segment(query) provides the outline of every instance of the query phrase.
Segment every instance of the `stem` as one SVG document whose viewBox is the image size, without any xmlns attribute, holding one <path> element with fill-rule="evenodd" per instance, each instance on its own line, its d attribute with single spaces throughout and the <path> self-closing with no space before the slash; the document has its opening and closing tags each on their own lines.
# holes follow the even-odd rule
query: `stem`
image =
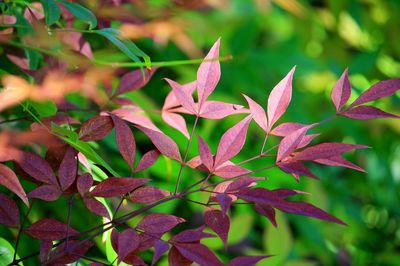
<svg viewBox="0 0 400 266">
<path fill-rule="evenodd" d="M 261 156 L 263 153 L 263 151 L 265 147 L 269 134 L 267 133 L 266 133 L 262 146 L 260 153 Z"/>
<path fill-rule="evenodd" d="M 23 218 L 23 220 L 19 228 L 17 235 L 16 243 L 14 252 L 12 265 L 18 265 L 16 258 L 18 248 L 20 240 L 21 233 L 24 225 L 30 212 L 31 212 L 33 205 L 35 201 L 32 201 L 32 202 L 28 208 L 27 212 L 26 213 Z M 14 264 L 15 263 L 17 264 Z"/>
<path fill-rule="evenodd" d="M 187 158 L 190 147 L 193 137 L 194 132 L 198 122 L 199 118 L 199 116 L 196 116 L 196 118 L 191 132 L 184 156 L 183 161 L 180 166 L 179 173 L 178 172 L 177 182 L 175 187 L 174 196 L 178 192 L 181 179 L 181 176 L 184 164 L 186 163 Z"/>
<path fill-rule="evenodd" d="M 72 206 L 74 202 L 74 199 L 72 195 L 69 199 L 68 208 L 67 220 L 66 241 L 66 245 L 65 249 L 68 250 L 69 233 L 69 229 L 70 225 L 71 217 Z"/>
<path fill-rule="evenodd" d="M 29 116 L 24 116 L 22 117 L 11 119 L 0 121 L 0 125 L 1 124 L 9 123 L 17 121 L 26 120 L 31 117 Z"/>
</svg>

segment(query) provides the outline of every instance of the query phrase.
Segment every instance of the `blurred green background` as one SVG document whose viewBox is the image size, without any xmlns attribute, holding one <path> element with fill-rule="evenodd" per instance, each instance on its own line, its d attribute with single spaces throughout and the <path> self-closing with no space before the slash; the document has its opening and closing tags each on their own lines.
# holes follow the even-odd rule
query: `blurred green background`
<svg viewBox="0 0 400 266">
<path fill-rule="evenodd" d="M 334 114 L 335 110 L 330 98 L 331 87 L 348 66 L 353 99 L 376 81 L 400 76 L 400 0 L 327 0 L 323 1 L 279 0 L 220 0 L 189 1 L 151 0 L 124 3 L 119 7 L 102 8 L 102 1 L 92 1 L 85 3 L 98 16 L 114 21 L 111 25 L 118 27 L 155 61 L 167 61 L 203 57 L 217 38 L 221 37 L 221 55 L 232 55 L 233 59 L 221 63 L 222 75 L 219 85 L 211 98 L 244 105 L 243 93 L 252 97 L 265 107 L 270 90 L 293 66 L 297 66 L 294 78 L 292 101 L 285 115 L 279 122 L 292 121 L 303 123 L 318 122 Z M 400 265 L 400 212 L 399 208 L 400 184 L 400 123 L 396 120 L 353 121 L 345 118 L 337 118 L 314 131 L 322 133 L 315 142 L 331 141 L 364 144 L 373 148 L 348 154 L 349 159 L 367 170 L 366 174 L 346 169 L 316 165 L 310 166 L 322 181 L 304 178 L 298 183 L 289 175 L 275 168 L 259 174 L 269 178 L 260 184 L 268 188 L 284 187 L 306 191 L 312 194 L 300 197 L 337 216 L 348 223 L 347 227 L 303 217 L 277 214 L 278 228 L 274 228 L 265 218 L 258 215 L 249 206 L 241 205 L 233 208 L 228 251 L 224 250 L 223 244 L 218 238 L 203 242 L 214 248 L 223 260 L 238 255 L 272 254 L 276 256 L 257 264 L 262 265 L 311 266 L 316 265 Z M 160 68 L 146 87 L 128 95 L 145 109 L 160 109 L 167 94 L 170 90 L 162 78 L 167 77 L 183 83 L 195 80 L 197 65 Z M 178 165 L 165 158 L 160 158 L 154 167 L 143 174 L 153 178 L 155 184 L 173 191 Z M 201 121 L 197 132 L 206 140 L 215 152 L 222 131 L 233 125 L 242 116 L 238 115 L 219 121 Z M 100 153 L 121 172 L 130 173 L 117 151 L 113 133 L 99 144 Z M 263 134 L 256 124 L 252 122 L 244 150 L 235 160 L 241 161 L 257 154 L 262 144 Z M 188 209 L 186 202 L 175 202 L 158 208 L 162 212 L 174 212 L 187 218 L 193 217 L 193 227 L 200 219 L 201 206 L 191 205 Z M 51 202 L 32 212 L 32 221 L 47 215 L 64 220 L 67 203 L 61 198 L 56 208 Z M 85 35 L 91 44 L 96 58 L 107 59 L 118 58 L 115 48 L 89 35 Z M 77 207 L 72 221 L 78 229 L 86 229 L 101 221 L 93 216 L 87 215 L 81 203 L 76 203 Z M 163 124 L 158 114 L 150 114 L 156 124 L 169 135 L 173 136 L 183 151 L 187 140 L 177 131 Z M 373 104 L 389 112 L 400 114 L 400 94 Z M 141 30 L 124 29 L 124 16 L 131 16 L 145 25 Z M 201 176 L 185 169 L 181 187 L 191 184 Z M 20 254 L 29 254 L 38 242 L 32 243 L 26 236 L 21 243 Z M 146 151 L 146 139 L 135 133 L 140 148 Z M 265 166 L 268 160 L 249 164 L 249 168 L 254 169 Z M 197 155 L 197 146 L 194 142 L 188 158 Z M 12 233 L 1 227 L 1 236 L 8 237 Z M 267 144 L 267 148 L 277 144 L 272 138 Z M 100 250 L 105 250 L 100 241 L 96 244 Z M 159 264 L 164 266 L 167 262 L 165 256 Z M 126 12 L 118 12 L 122 7 Z"/>
</svg>

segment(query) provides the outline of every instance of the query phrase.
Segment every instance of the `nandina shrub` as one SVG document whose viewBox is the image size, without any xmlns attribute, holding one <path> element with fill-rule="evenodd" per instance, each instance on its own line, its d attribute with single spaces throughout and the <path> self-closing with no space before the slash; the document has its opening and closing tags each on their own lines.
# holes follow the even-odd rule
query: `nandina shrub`
<svg viewBox="0 0 400 266">
<path fill-rule="evenodd" d="M 331 98 L 337 113 L 322 121 L 309 124 L 294 122 L 279 123 L 291 100 L 294 68 L 270 91 L 266 108 L 248 96 L 243 95 L 248 107 L 237 104 L 208 100 L 220 80 L 219 47 L 221 43 L 218 39 L 198 68 L 196 80 L 183 85 L 168 78 L 164 80 L 172 87 L 160 111 L 163 122 L 176 129 L 187 138 L 186 150 L 180 150 L 173 137 L 167 135 L 146 115 L 147 111 L 122 95 L 145 86 L 156 69 L 150 67 L 125 73 L 114 90 L 109 81 L 115 74 L 107 70 L 89 68 L 81 72 L 60 71 L 43 74 L 35 86 L 20 77 L 9 75 L 3 77 L 3 89 L 0 94 L 0 111 L 6 111 L 24 100 L 24 109 L 34 121 L 25 132 L 5 131 L 1 133 L 0 183 L 13 193 L 0 193 L 0 223 L 10 228 L 18 228 L 15 243 L 15 252 L 22 235 L 37 239 L 40 243 L 40 249 L 21 258 L 14 257 L 10 263 L 15 265 L 33 257 L 43 265 L 69 264 L 81 260 L 97 265 L 123 262 L 132 265 L 154 265 L 166 253 L 170 265 L 253 265 L 269 256 L 239 256 L 223 262 L 215 255 L 213 250 L 202 243 L 202 239 L 219 237 L 226 246 L 230 228 L 231 207 L 241 204 L 250 205 L 258 215 L 265 216 L 274 226 L 278 226 L 275 217 L 276 211 L 306 216 L 345 225 L 345 222 L 308 203 L 291 200 L 291 197 L 307 192 L 286 188 L 268 189 L 268 181 L 258 173 L 276 166 L 300 182 L 300 176 L 318 179 L 309 169 L 309 163 L 343 167 L 361 171 L 365 170 L 342 157 L 343 153 L 368 147 L 364 145 L 332 142 L 315 143 L 319 126 L 339 116 L 360 120 L 400 117 L 367 104 L 393 94 L 400 89 L 400 79 L 384 80 L 373 85 L 348 105 L 351 91 L 347 68 L 332 89 Z M 175 189 L 171 191 L 163 190 L 141 172 L 150 168 L 161 155 L 179 163 L 180 167 L 176 174 Z M 217 147 L 211 147 L 196 131 L 199 121 L 208 119 L 219 120 L 232 115 L 242 118 L 226 132 L 219 132 L 221 136 Z M 107 163 L 106 157 L 96 152 L 94 143 L 103 140 L 114 129 L 115 141 L 123 161 L 129 166 L 131 175 L 120 176 L 114 166 Z M 44 201 L 52 203 L 61 197 L 68 198 L 65 220 L 56 219 L 50 214 L 43 215 L 31 224 L 26 224 L 33 204 L 40 207 Z M 255 122 L 265 137 L 258 153 L 244 161 L 238 162 L 234 159 L 241 151 L 245 143 L 249 124 Z M 171 201 L 181 201 L 186 205 L 197 204 L 203 207 L 201 224 L 193 217 L 180 217 L 179 213 L 153 212 L 155 208 Z M 77 200 L 90 212 L 104 218 L 102 223 L 83 231 L 77 231 L 71 219 Z M 79 92 L 97 107 L 86 111 L 86 115 L 71 117 L 68 112 L 81 109 L 63 98 L 69 92 Z M 115 252 L 114 261 L 107 261 L 99 255 L 89 255 L 95 240 L 108 237 Z M 40 118 L 40 110 L 33 102 L 48 100 L 56 106 L 56 113 L 45 118 Z M 141 131 L 152 144 L 152 148 L 139 157 L 135 137 Z M 202 177 L 186 187 L 181 186 L 181 179 L 194 179 L 182 171 L 186 167 Z M 250 162 L 267 158 L 275 160 L 271 164 L 255 170 L 245 166 Z M 198 155 L 190 159 L 187 152 L 197 139 Z M 194 194 L 205 194 L 209 200 L 202 202 L 190 198 Z M 191 116 L 195 119 L 190 131 L 187 128 L 186 121 Z M 278 145 L 268 145 L 269 136 L 278 139 Z M 18 206 L 22 203 L 29 208 L 22 216 Z M 112 41 L 109 29 L 98 32 Z M 73 10 L 77 6 L 60 1 L 65 7 Z M 123 202 L 128 202 L 123 215 L 120 210 Z M 88 47 L 78 51 L 88 57 Z M 17 63 L 22 63 L 21 58 L 11 57 Z M 81 35 L 74 40 L 82 43 Z M 97 26 L 92 20 L 89 27 Z M 214 233 L 205 232 L 206 227 Z M 147 253 L 153 254 L 149 260 Z"/>
</svg>

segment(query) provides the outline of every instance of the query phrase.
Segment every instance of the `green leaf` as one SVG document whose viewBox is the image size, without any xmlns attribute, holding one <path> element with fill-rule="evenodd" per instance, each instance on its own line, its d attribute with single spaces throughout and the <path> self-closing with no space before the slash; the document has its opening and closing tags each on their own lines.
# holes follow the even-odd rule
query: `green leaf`
<svg viewBox="0 0 400 266">
<path fill-rule="evenodd" d="M 39 65 L 40 60 L 43 58 L 41 53 L 38 52 L 27 48 L 24 48 L 25 53 L 29 63 L 29 69 L 32 70 L 37 70 L 37 69 Z"/>
<path fill-rule="evenodd" d="M 14 249 L 12 245 L 5 239 L 0 237 L 0 266 L 4 266 L 9 264 L 13 261 Z M 17 254 L 16 258 L 19 259 L 19 257 Z M 21 263 L 20 261 L 20 265 L 23 265 L 22 261 Z"/>
<path fill-rule="evenodd" d="M 60 3 L 78 19 L 88 24 L 89 24 L 89 28 L 92 29 L 96 27 L 97 25 L 97 19 L 95 15 L 88 9 L 78 4 L 70 2 L 63 0 L 56 0 Z"/>
<path fill-rule="evenodd" d="M 46 25 L 50 26 L 59 20 L 61 15 L 61 11 L 60 9 L 54 0 L 41 0 L 42 5 L 44 10 L 45 18 Z"/>
<path fill-rule="evenodd" d="M 39 115 L 42 119 L 42 117 L 47 117 L 55 115 L 57 112 L 57 107 L 55 103 L 51 101 L 47 101 L 45 102 L 30 102 L 30 104 L 35 110 Z"/>
</svg>

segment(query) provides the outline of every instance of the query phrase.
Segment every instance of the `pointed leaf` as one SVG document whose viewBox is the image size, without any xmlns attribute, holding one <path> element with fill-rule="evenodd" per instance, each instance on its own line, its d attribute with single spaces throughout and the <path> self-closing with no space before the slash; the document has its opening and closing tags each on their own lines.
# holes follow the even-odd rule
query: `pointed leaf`
<svg viewBox="0 0 400 266">
<path fill-rule="evenodd" d="M 78 191 L 82 197 L 86 194 L 93 185 L 94 181 L 91 175 L 87 173 L 82 175 L 77 178 L 77 187 Z"/>
<path fill-rule="evenodd" d="M 84 198 L 83 200 L 86 207 L 89 210 L 93 213 L 100 216 L 110 219 L 110 215 L 106 207 L 99 201 L 95 199 L 91 198 Z"/>
<path fill-rule="evenodd" d="M 365 172 L 365 170 L 358 166 L 350 162 L 339 156 L 335 156 L 337 157 L 326 158 L 314 160 L 316 162 L 320 164 L 328 165 L 333 166 L 337 166 L 349 168 L 362 172 Z"/>
<path fill-rule="evenodd" d="M 348 78 L 348 70 L 347 67 L 339 79 L 334 86 L 331 93 L 331 98 L 335 106 L 337 112 L 338 111 L 339 113 L 339 111 L 347 102 L 350 97 L 351 93 L 351 87 L 350 82 Z"/>
<path fill-rule="evenodd" d="M 277 166 L 283 171 L 290 174 L 294 175 L 294 176 L 298 182 L 299 179 L 299 176 L 307 176 L 316 179 L 320 179 L 312 173 L 303 163 L 295 161 L 289 161 L 287 162 L 283 162 L 277 163 Z"/>
<path fill-rule="evenodd" d="M 212 210 L 207 210 L 204 215 L 205 224 L 213 230 L 219 236 L 226 246 L 227 242 L 228 234 L 230 226 L 230 222 L 229 217 L 225 215 L 219 210 L 214 210 L 210 209 Z"/>
<path fill-rule="evenodd" d="M 120 82 L 115 93 L 114 92 L 114 97 L 127 92 L 137 90 L 143 87 L 147 84 L 154 73 L 156 69 L 157 68 L 153 68 L 150 70 L 146 68 L 142 70 L 136 70 L 129 72 L 125 74 L 121 77 Z"/>
<path fill-rule="evenodd" d="M 146 215 L 140 222 L 137 227 L 138 228 L 145 231 L 147 233 L 153 234 L 154 233 L 164 233 L 169 231 L 173 228 L 180 223 L 182 223 L 186 221 L 182 218 L 172 215 L 158 213 L 154 213 L 152 214 Z"/>
<path fill-rule="evenodd" d="M 91 196 L 96 197 L 114 197 L 121 196 L 145 184 L 151 180 L 144 178 L 117 177 L 110 177 L 105 180 L 96 185 L 96 186 L 90 193 Z"/>
<path fill-rule="evenodd" d="M 17 162 L 22 169 L 28 174 L 37 180 L 49 184 L 57 184 L 57 180 L 49 164 L 42 158 L 40 156 L 30 152 L 24 152 L 21 157 L 16 159 Z"/>
<path fill-rule="evenodd" d="M 255 122 L 266 132 L 268 132 L 268 122 L 266 113 L 264 109 L 256 102 L 252 99 L 246 95 L 242 94 L 245 98 L 248 103 L 250 110 L 250 111 Z"/>
<path fill-rule="evenodd" d="M 51 240 L 42 240 L 44 241 L 40 241 L 40 255 L 39 253 L 40 262 L 43 263 L 48 260 L 48 255 L 49 255 L 53 247 L 53 244 Z"/>
<path fill-rule="evenodd" d="M 277 227 L 277 224 L 275 216 L 275 210 L 270 205 L 264 204 L 260 204 L 258 203 L 254 205 L 254 209 L 260 214 L 263 216 L 264 216 L 271 222 L 274 227 Z"/>
<path fill-rule="evenodd" d="M 211 238 L 215 237 L 214 235 L 207 233 L 206 233 L 202 231 L 203 228 L 200 229 L 202 230 L 197 229 L 194 230 L 192 229 L 185 230 L 172 237 L 171 239 L 173 242 L 188 243 L 192 243 L 196 242 L 198 243 L 201 239 L 206 238 Z"/>
<path fill-rule="evenodd" d="M 281 136 L 284 137 L 292 133 L 297 130 L 307 126 L 311 126 L 311 125 L 296 123 L 290 122 L 286 122 L 288 123 L 283 123 L 274 128 L 270 133 L 273 135 L 277 136 Z"/>
<path fill-rule="evenodd" d="M 111 118 L 108 116 L 96 116 L 91 118 L 83 123 L 79 132 L 79 136 L 81 140 L 86 141 L 95 141 L 103 139 L 112 129 L 113 128 L 113 124 Z"/>
<path fill-rule="evenodd" d="M 45 21 L 47 26 L 51 26 L 53 24 L 58 21 L 61 15 L 61 11 L 60 9 L 54 0 L 41 0 L 40 2 L 42 3 L 43 9 L 45 16 Z"/>
<path fill-rule="evenodd" d="M 18 178 L 14 172 L 9 168 L 6 166 L 2 164 L 0 164 L 0 185 L 2 185 L 10 190 L 16 194 L 25 204 L 25 205 L 29 206 L 29 202 L 25 192 L 20 183 Z"/>
<path fill-rule="evenodd" d="M 78 19 L 88 24 L 89 24 L 89 28 L 92 29 L 96 27 L 97 25 L 97 21 L 96 17 L 90 10 L 86 8 L 81 5 L 64 0 L 56 0 L 60 3 L 70 12 Z"/>
<path fill-rule="evenodd" d="M 188 259 L 197 263 L 200 265 L 215 266 L 222 266 L 223 264 L 215 255 L 209 248 L 202 244 L 184 243 L 176 243 L 174 246 L 178 249 L 181 254 Z"/>
<path fill-rule="evenodd" d="M 188 132 L 186 122 L 182 115 L 177 114 L 167 111 L 162 111 L 162 118 L 167 124 L 176 129 L 180 132 L 188 139 L 190 138 L 190 136 Z"/>
<path fill-rule="evenodd" d="M 361 145 L 341 143 L 335 143 L 331 142 L 333 143 L 322 143 L 305 149 L 297 154 L 295 157 L 296 160 L 306 160 L 304 161 L 321 159 L 334 157 L 342 154 L 343 153 L 356 149 L 359 149 L 368 148 L 367 146 Z"/>
<path fill-rule="evenodd" d="M 66 224 L 52 218 L 46 218 L 33 223 L 27 228 L 23 231 L 34 238 L 42 240 L 59 240 L 63 239 L 67 237 L 67 233 L 71 237 L 80 233 L 74 229 Z"/>
<path fill-rule="evenodd" d="M 302 140 L 309 129 L 309 127 L 308 126 L 299 129 L 290 134 L 283 138 L 279 144 L 277 156 L 276 161 L 278 162 L 283 160 L 284 159 L 294 151 L 297 149 Z"/>
<path fill-rule="evenodd" d="M 62 194 L 62 192 L 57 186 L 53 185 L 43 185 L 35 189 L 28 193 L 28 197 L 31 198 L 35 198 L 40 199 L 46 201 L 54 201 L 58 199 Z"/>
<path fill-rule="evenodd" d="M 155 265 L 155 264 L 165 252 L 167 252 L 169 248 L 169 243 L 161 240 L 156 240 L 154 244 L 154 253 L 151 265 Z"/>
<path fill-rule="evenodd" d="M 188 93 L 188 91 L 183 89 L 182 87 L 183 86 L 178 83 L 172 80 L 166 78 L 165 80 L 167 81 L 172 89 L 175 96 L 179 103 L 188 111 L 193 114 L 196 114 L 197 112 L 195 108 L 195 104 L 192 95 Z"/>
<path fill-rule="evenodd" d="M 207 101 L 203 103 L 203 104 L 200 111 L 200 117 L 208 119 L 221 119 L 226 117 L 230 115 L 244 113 L 248 113 L 249 111 L 245 108 L 243 106 L 234 104 L 216 101 Z"/>
<path fill-rule="evenodd" d="M 207 168 L 210 172 L 213 170 L 214 161 L 212 153 L 209 146 L 208 145 L 198 134 L 197 136 L 198 142 L 198 146 L 200 157 L 202 162 Z"/>
<path fill-rule="evenodd" d="M 188 266 L 192 265 L 192 261 L 188 259 L 181 254 L 176 247 L 173 246 L 170 250 L 168 254 L 168 265 L 171 266 Z"/>
<path fill-rule="evenodd" d="M 148 204 L 159 200 L 165 197 L 170 195 L 170 192 L 156 187 L 150 186 L 144 186 L 146 187 L 141 187 L 135 190 L 130 194 L 130 198 L 129 198 L 131 201 L 143 204 Z"/>
<path fill-rule="evenodd" d="M 220 205 L 223 216 L 225 216 L 228 210 L 231 206 L 232 202 L 233 201 L 231 197 L 227 195 L 218 193 L 216 196 L 216 198 Z"/>
<path fill-rule="evenodd" d="M 344 112 L 340 113 L 340 115 L 345 116 L 352 119 L 363 120 L 373 119 L 382 118 L 400 118 L 400 116 L 394 114 L 388 113 L 378 108 L 371 106 L 358 106 Z"/>
<path fill-rule="evenodd" d="M 172 108 L 177 107 L 181 105 L 180 101 L 177 99 L 173 91 L 171 91 L 167 96 L 164 103 L 162 110 L 168 110 Z M 181 85 L 181 89 L 187 93 L 185 94 L 192 95 L 196 88 L 196 81 L 194 81 L 183 85 Z"/>
<path fill-rule="evenodd" d="M 136 144 L 134 136 L 131 130 L 127 124 L 121 119 L 118 117 L 114 115 L 111 116 L 111 117 L 113 121 L 115 129 L 116 138 L 116 142 L 119 150 L 121 154 L 124 159 L 128 164 L 132 170 L 133 170 L 136 151 Z"/>
<path fill-rule="evenodd" d="M 155 163 L 155 162 L 158 158 L 160 153 L 159 152 L 158 150 L 150 150 L 149 152 L 145 153 L 139 162 L 135 170 L 135 172 L 143 171 L 144 170 L 148 168 Z"/>
<path fill-rule="evenodd" d="M 4 194 L 0 192 L 0 203 L 1 201 L 0 208 L 0 224 L 3 224 L 9 227 L 15 227 L 19 225 L 20 224 L 19 217 L 19 212 L 18 207 L 14 200 L 13 200 Z"/>
<path fill-rule="evenodd" d="M 384 80 L 375 84 L 363 93 L 349 106 L 350 108 L 364 103 L 373 101 L 381 98 L 390 96 L 397 92 L 400 88 L 400 77 L 395 79 Z"/>
<path fill-rule="evenodd" d="M 73 263 L 77 261 L 82 258 L 87 251 L 93 246 L 93 243 L 89 241 L 83 242 L 79 240 L 69 240 L 68 242 L 64 242 L 60 244 L 52 254 L 55 258 L 55 259 L 51 261 L 51 265 L 64 265 Z"/>
<path fill-rule="evenodd" d="M 260 261 L 269 257 L 271 256 L 241 256 L 235 258 L 228 263 L 228 266 L 253 266 L 257 264 Z"/>
<path fill-rule="evenodd" d="M 118 239 L 118 264 L 127 257 L 128 254 L 136 250 L 139 245 L 139 237 L 135 230 L 132 228 L 128 228 L 119 234 Z"/>
<path fill-rule="evenodd" d="M 232 178 L 245 175 L 251 173 L 251 171 L 249 170 L 236 165 L 225 165 L 227 166 L 222 166 L 217 168 L 213 173 L 215 175 L 224 178 Z"/>
<path fill-rule="evenodd" d="M 60 165 L 58 172 L 61 189 L 64 191 L 70 187 L 74 182 L 76 178 L 77 172 L 77 162 L 74 149 L 70 147 L 71 148 L 68 148 Z"/>
</svg>

